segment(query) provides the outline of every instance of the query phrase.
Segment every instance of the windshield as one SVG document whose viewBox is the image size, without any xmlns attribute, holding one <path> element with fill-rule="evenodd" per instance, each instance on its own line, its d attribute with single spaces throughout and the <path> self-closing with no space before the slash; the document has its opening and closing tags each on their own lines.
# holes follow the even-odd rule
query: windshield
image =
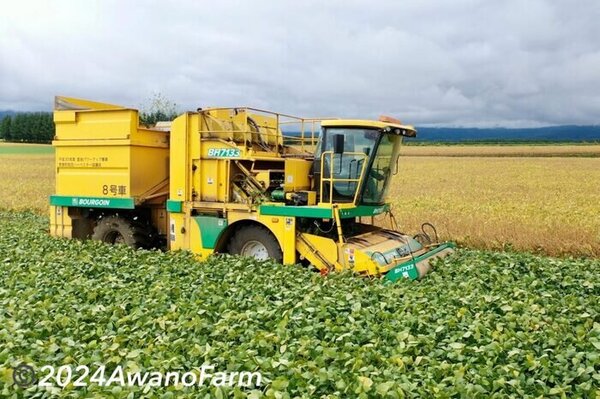
<svg viewBox="0 0 600 399">
<path fill-rule="evenodd" d="M 353 202 L 358 186 L 358 181 L 347 181 L 354 179 L 358 180 L 365 164 L 368 164 L 368 158 L 372 153 L 375 145 L 380 134 L 379 130 L 371 129 L 349 128 L 329 128 L 324 130 L 321 141 L 319 143 L 316 153 L 319 160 L 323 152 L 334 151 L 334 137 L 342 134 L 344 143 L 344 154 L 326 154 L 324 157 L 323 174 L 322 178 L 327 179 L 331 177 L 341 180 L 334 181 L 332 192 L 330 189 L 331 183 L 325 180 L 323 182 L 323 192 L 321 193 L 323 200 L 329 200 L 329 198 L 336 202 Z"/>
<path fill-rule="evenodd" d="M 392 175 L 397 173 L 396 164 L 398 153 L 398 147 L 402 139 L 400 136 L 391 134 L 384 134 L 381 139 L 375 155 L 369 172 L 366 177 L 362 195 L 362 203 L 367 204 L 383 204 L 387 195 L 390 184 L 390 180 Z"/>
</svg>

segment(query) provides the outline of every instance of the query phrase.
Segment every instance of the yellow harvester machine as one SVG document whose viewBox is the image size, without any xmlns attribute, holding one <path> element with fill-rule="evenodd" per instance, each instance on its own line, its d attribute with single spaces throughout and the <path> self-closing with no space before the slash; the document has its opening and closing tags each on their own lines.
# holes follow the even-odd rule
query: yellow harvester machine
<svg viewBox="0 0 600 399">
<path fill-rule="evenodd" d="M 51 235 L 126 244 L 139 248 L 164 247 L 172 250 L 187 249 L 204 258 L 215 252 L 238 254 L 263 259 L 272 258 L 285 264 L 303 262 L 323 271 L 350 269 L 364 275 L 381 276 L 393 281 L 403 277 L 416 279 L 427 273 L 431 259 L 452 252 L 452 243 L 439 243 L 436 234 L 421 232 L 414 237 L 398 232 L 386 196 L 393 177 L 398 173 L 399 150 L 403 138 L 416 136 L 415 129 L 388 117 L 378 120 L 306 119 L 249 108 L 212 108 L 184 113 L 169 124 L 148 128 L 139 125 L 137 110 L 74 98 L 57 97 L 55 103 L 56 194 L 50 197 Z M 389 229 L 377 226 L 375 221 L 387 216 Z"/>
</svg>

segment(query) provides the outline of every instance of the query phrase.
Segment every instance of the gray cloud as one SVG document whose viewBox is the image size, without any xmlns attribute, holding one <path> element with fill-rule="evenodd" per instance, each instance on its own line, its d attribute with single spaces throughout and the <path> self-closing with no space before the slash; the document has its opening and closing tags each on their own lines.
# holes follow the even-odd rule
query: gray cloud
<svg viewBox="0 0 600 399">
<path fill-rule="evenodd" d="M 84 1 L 23 1 L 5 6 L 0 19 L 0 109 L 49 109 L 54 95 L 61 94 L 139 107 L 153 92 L 160 92 L 186 110 L 206 106 L 247 105 L 310 116 L 375 117 L 385 112 L 413 124 L 477 126 L 530 126 L 554 124 L 597 124 L 600 120 L 600 4 L 595 0 L 568 1 L 516 0 L 493 2 L 481 0 L 376 2 L 339 0 L 327 2 L 314 1 L 248 2 Z"/>
</svg>

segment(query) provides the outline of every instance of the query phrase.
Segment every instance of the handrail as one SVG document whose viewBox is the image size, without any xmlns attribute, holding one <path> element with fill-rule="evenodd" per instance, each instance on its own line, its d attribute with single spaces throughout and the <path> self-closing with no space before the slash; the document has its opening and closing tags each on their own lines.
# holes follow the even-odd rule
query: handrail
<svg viewBox="0 0 600 399">
<path fill-rule="evenodd" d="M 259 131 L 252 131 L 247 120 L 242 125 L 240 130 L 224 130 L 220 131 L 210 130 L 210 133 L 215 135 L 224 134 L 238 133 L 242 135 L 247 142 L 248 136 L 252 142 L 256 135 L 268 138 L 267 143 L 273 140 L 279 145 L 279 137 L 283 141 L 294 142 L 294 145 L 300 146 L 301 151 L 304 152 L 310 151 L 307 146 L 311 147 L 310 152 L 314 151 L 316 144 L 317 138 L 315 134 L 318 124 L 325 120 L 339 119 L 330 117 L 316 118 L 304 118 L 257 108 L 249 107 L 216 107 L 200 109 L 197 111 L 210 118 L 220 119 L 211 115 L 211 111 L 231 111 L 236 113 L 246 113 L 250 119 L 253 115 L 272 118 L 273 125 L 266 122 L 253 124 Z M 298 125 L 300 136 L 295 136 L 287 135 L 283 132 L 282 127 L 292 125 Z M 308 140 L 311 144 L 305 144 Z M 308 127 L 310 124 L 310 134 Z"/>
<path fill-rule="evenodd" d="M 317 121 L 335 119 L 340 119 L 332 117 L 318 118 L 306 118 L 267 110 L 251 107 L 244 106 L 240 107 L 213 107 L 201 108 L 200 112 L 208 111 L 229 110 L 235 110 L 237 111 L 242 110 L 246 111 L 248 110 L 278 116 L 284 117 L 292 119 L 310 121 Z"/>
<path fill-rule="evenodd" d="M 330 182 L 329 197 L 329 204 L 333 204 L 333 187 L 335 182 L 356 182 L 357 184 L 356 190 L 354 194 L 353 203 L 356 204 L 358 195 L 360 191 L 360 182 L 363 180 L 367 162 L 362 162 L 361 164 L 359 176 L 358 178 L 334 178 L 333 162 L 333 158 L 335 154 L 333 151 L 325 151 L 321 154 L 320 171 L 320 196 L 321 194 L 320 202 L 324 203 L 323 194 L 324 182 Z M 364 152 L 344 152 L 343 155 L 359 156 L 363 161 L 369 158 Z M 324 175 L 325 156 L 330 156 L 329 175 L 327 179 Z M 358 164 L 357 166 L 357 173 L 358 171 Z"/>
</svg>

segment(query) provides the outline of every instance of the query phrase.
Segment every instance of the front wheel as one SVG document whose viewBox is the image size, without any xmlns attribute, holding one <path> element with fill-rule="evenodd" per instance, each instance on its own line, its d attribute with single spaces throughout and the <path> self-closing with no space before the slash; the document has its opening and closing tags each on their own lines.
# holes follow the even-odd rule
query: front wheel
<svg viewBox="0 0 600 399">
<path fill-rule="evenodd" d="M 258 226 L 245 226 L 238 230 L 231 239 L 227 248 L 228 253 L 245 256 L 252 257 L 258 260 L 266 260 L 270 258 L 280 263 L 283 259 L 282 251 L 278 243 L 276 238 L 269 230 L 264 227 Z"/>
</svg>

